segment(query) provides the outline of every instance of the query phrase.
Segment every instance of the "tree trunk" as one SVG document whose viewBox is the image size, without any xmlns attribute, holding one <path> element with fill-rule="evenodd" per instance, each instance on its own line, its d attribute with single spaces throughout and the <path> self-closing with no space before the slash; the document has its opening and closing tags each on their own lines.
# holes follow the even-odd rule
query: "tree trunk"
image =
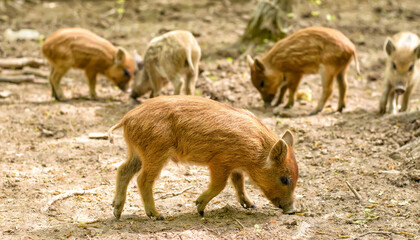
<svg viewBox="0 0 420 240">
<path fill-rule="evenodd" d="M 243 42 L 247 42 L 262 43 L 265 39 L 269 40 L 276 41 L 285 37 L 286 35 L 284 29 L 287 23 L 287 14 L 292 12 L 292 4 L 293 0 L 260 0 L 248 24 L 242 39 Z"/>
</svg>

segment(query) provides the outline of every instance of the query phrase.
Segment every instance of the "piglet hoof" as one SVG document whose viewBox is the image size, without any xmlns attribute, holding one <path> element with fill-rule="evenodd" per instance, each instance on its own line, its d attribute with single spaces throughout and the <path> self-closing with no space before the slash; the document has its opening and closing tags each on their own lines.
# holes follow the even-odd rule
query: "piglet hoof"
<svg viewBox="0 0 420 240">
<path fill-rule="evenodd" d="M 313 111 L 308 115 L 312 116 L 317 115 L 320 111 L 319 110 L 315 110 Z"/>
<path fill-rule="evenodd" d="M 252 208 L 251 209 L 257 208 L 256 207 L 256 205 L 252 204 L 249 205 L 245 204 L 241 204 L 243 208 L 248 209 Z"/>
<path fill-rule="evenodd" d="M 346 106 L 340 106 L 342 107 L 338 107 L 337 112 L 343 113 L 342 112 L 345 107 Z"/>
<path fill-rule="evenodd" d="M 284 106 L 284 109 L 288 109 L 292 108 L 293 105 L 287 104 Z"/>
<path fill-rule="evenodd" d="M 160 214 L 156 216 L 151 212 L 150 212 L 146 214 L 148 215 L 147 216 L 152 219 L 155 218 L 153 219 L 160 220 L 164 220 L 164 217 L 161 215 Z"/>
<path fill-rule="evenodd" d="M 195 204 L 196 204 L 198 213 L 202 216 L 204 216 L 204 212 L 205 204 L 203 207 L 203 201 L 197 200 L 196 199 Z"/>
<path fill-rule="evenodd" d="M 252 208 L 256 208 L 255 204 L 251 203 L 251 201 L 247 200 L 249 201 L 242 200 L 244 201 L 240 201 L 240 205 L 244 208 L 247 209 Z"/>
<path fill-rule="evenodd" d="M 119 220 L 121 216 L 122 211 L 120 210 L 116 207 L 115 206 L 113 213 L 113 214 L 115 217 L 115 218 Z"/>
</svg>

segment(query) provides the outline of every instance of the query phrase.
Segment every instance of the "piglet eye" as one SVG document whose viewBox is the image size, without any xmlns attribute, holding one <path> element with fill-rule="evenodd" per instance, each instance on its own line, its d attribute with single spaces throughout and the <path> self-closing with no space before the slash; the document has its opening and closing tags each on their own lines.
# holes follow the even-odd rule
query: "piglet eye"
<svg viewBox="0 0 420 240">
<path fill-rule="evenodd" d="M 392 61 L 392 66 L 393 70 L 396 70 L 397 68 L 395 63 L 393 62 Z"/>
<path fill-rule="evenodd" d="M 292 181 L 291 180 L 289 177 L 281 177 L 280 180 L 282 183 L 282 184 L 287 185 L 291 184 Z"/>
<path fill-rule="evenodd" d="M 262 80 L 260 83 L 260 88 L 263 88 L 265 84 L 264 80 L 263 82 Z"/>
<path fill-rule="evenodd" d="M 130 77 L 130 72 L 129 74 L 128 70 L 124 69 L 123 68 L 124 76 L 129 77 Z"/>
<path fill-rule="evenodd" d="M 414 64 L 413 64 L 409 67 L 408 71 L 411 72 L 413 70 L 414 66 Z"/>
</svg>

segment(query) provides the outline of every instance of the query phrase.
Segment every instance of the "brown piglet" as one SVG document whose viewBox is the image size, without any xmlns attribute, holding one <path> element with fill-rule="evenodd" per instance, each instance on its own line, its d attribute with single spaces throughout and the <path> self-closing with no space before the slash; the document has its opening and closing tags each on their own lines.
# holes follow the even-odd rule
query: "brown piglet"
<svg viewBox="0 0 420 240">
<path fill-rule="evenodd" d="M 320 72 L 322 79 L 322 95 L 315 110 L 311 112 L 312 115 L 320 112 L 324 107 L 333 90 L 333 81 L 336 77 L 339 90 L 339 96 L 338 111 L 341 112 L 345 106 L 345 101 L 347 90 L 347 72 L 353 57 L 356 64 L 357 71 L 359 74 L 359 68 L 354 44 L 343 34 L 339 31 L 334 29 L 322 27 L 309 27 L 298 31 L 279 41 L 262 57 L 253 59 L 248 54 L 247 61 L 251 71 L 251 81 L 260 93 L 266 105 L 270 105 L 278 90 L 280 88 L 279 96 L 274 106 L 281 104 L 286 91 L 289 90 L 289 99 L 284 108 L 291 108 L 294 104 L 296 92 L 302 77 L 305 74 L 312 74 Z"/>
<path fill-rule="evenodd" d="M 127 113 L 118 124 L 110 128 L 108 132 L 111 140 L 113 130 L 124 126 L 124 136 L 128 150 L 128 158 L 117 170 L 116 190 L 113 204 L 115 217 L 120 218 L 125 202 L 128 183 L 135 174 L 139 172 L 137 182 L 147 216 L 163 219 L 162 215 L 156 210 L 152 190 L 154 182 L 159 175 L 163 166 L 170 160 L 183 163 L 190 163 L 208 166 L 210 173 L 210 183 L 207 189 L 196 199 L 197 210 L 202 216 L 207 203 L 225 188 L 229 177 L 235 189 L 238 199 L 242 207 L 249 208 L 255 207 L 244 189 L 244 174 L 245 172 L 275 206 L 283 209 L 283 213 L 292 213 L 296 211 L 294 205 L 294 192 L 298 176 L 298 168 L 293 151 L 294 145 L 294 138 L 290 131 L 286 131 L 281 139 L 260 122 L 261 121 L 248 111 L 237 109 L 215 101 L 195 96 L 162 96 L 147 100 L 136 108 Z"/>
<path fill-rule="evenodd" d="M 379 110 L 380 114 L 385 114 L 388 101 L 389 103 L 389 113 L 397 113 L 398 109 L 397 103 L 398 97 L 402 95 L 402 102 L 400 110 L 398 111 L 403 112 L 407 110 L 410 96 L 420 80 L 420 61 L 417 60 L 420 58 L 420 39 L 416 34 L 409 32 L 401 32 L 390 38 L 388 37 L 384 45 L 384 49 L 387 55 L 385 74 L 384 89 L 380 102 Z"/>
<path fill-rule="evenodd" d="M 162 88 L 170 81 L 174 87 L 174 94 L 179 95 L 184 84 L 185 95 L 194 95 L 195 89 L 195 84 L 199 71 L 198 65 L 201 55 L 201 48 L 191 32 L 180 30 L 176 30 L 164 34 L 153 39 L 148 45 L 144 55 L 144 67 L 140 74 L 136 77 L 133 83 L 131 97 L 135 99 L 151 91 L 150 97 L 154 97 L 159 96 Z"/>
<path fill-rule="evenodd" d="M 123 91 L 127 90 L 130 81 L 133 77 L 137 67 L 132 57 L 125 49 L 115 46 L 108 41 L 102 38 L 88 30 L 77 28 L 67 28 L 58 30 L 46 39 L 42 46 L 42 52 L 51 64 L 51 72 L 49 78 L 52 90 L 52 96 L 57 100 L 64 100 L 64 96 L 60 84 L 61 79 L 68 70 L 72 68 L 83 69 L 88 80 L 90 94 L 93 99 L 97 97 L 95 89 L 97 74 L 103 74 Z"/>
</svg>

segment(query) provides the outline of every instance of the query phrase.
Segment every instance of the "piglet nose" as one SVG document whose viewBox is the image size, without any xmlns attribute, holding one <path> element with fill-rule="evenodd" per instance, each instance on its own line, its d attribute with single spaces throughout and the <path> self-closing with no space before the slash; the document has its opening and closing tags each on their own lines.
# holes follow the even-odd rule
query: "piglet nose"
<svg viewBox="0 0 420 240">
<path fill-rule="evenodd" d="M 283 206 L 279 206 L 283 209 L 283 214 L 291 214 L 296 213 L 297 210 L 296 209 L 293 203 L 292 204 L 285 206 L 281 207 Z"/>
<path fill-rule="evenodd" d="M 405 92 L 405 88 L 401 87 L 399 87 L 395 89 L 395 93 L 398 95 L 400 95 L 404 93 Z"/>
</svg>

